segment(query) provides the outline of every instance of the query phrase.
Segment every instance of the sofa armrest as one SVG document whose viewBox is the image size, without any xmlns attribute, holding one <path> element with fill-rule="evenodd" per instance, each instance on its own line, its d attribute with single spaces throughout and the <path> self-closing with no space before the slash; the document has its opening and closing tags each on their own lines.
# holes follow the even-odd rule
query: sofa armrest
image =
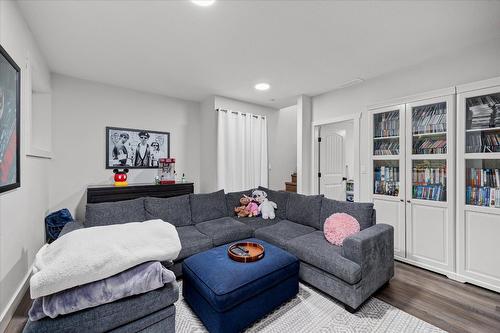
<svg viewBox="0 0 500 333">
<path fill-rule="evenodd" d="M 73 221 L 71 222 L 67 222 L 69 223 L 65 224 L 58 237 L 58 238 L 72 231 L 84 228 L 83 224 L 77 221 Z"/>
<path fill-rule="evenodd" d="M 386 224 L 377 224 L 365 229 L 356 234 L 345 239 L 343 243 L 343 256 L 359 264 L 361 267 L 362 278 L 377 276 L 380 273 L 388 274 L 392 277 L 394 269 L 394 228 Z"/>
</svg>

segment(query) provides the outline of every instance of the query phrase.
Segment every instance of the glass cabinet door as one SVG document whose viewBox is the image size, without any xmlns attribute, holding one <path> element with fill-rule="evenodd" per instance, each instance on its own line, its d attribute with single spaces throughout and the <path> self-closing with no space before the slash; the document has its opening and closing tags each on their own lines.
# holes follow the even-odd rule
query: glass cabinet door
<svg viewBox="0 0 500 333">
<path fill-rule="evenodd" d="M 500 152 L 500 93 L 491 94 L 466 98 L 465 102 L 466 114 L 466 118 L 465 122 L 466 128 L 466 145 L 465 153 L 491 153 Z"/>
<path fill-rule="evenodd" d="M 373 125 L 374 132 L 373 135 L 373 155 L 399 155 L 400 151 L 400 113 L 398 109 L 393 111 L 383 112 L 374 114 Z"/>
<path fill-rule="evenodd" d="M 447 108 L 446 101 L 432 104 L 417 106 L 411 108 L 412 144 L 412 155 L 438 154 L 447 154 Z"/>
</svg>

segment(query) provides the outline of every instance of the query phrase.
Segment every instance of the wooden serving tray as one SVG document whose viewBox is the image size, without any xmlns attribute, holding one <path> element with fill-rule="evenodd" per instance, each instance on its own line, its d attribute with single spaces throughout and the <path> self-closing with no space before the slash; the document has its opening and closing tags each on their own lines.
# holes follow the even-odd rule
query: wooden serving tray
<svg viewBox="0 0 500 333">
<path fill-rule="evenodd" d="M 264 257 L 265 250 L 263 246 L 260 244 L 252 242 L 239 242 L 229 246 L 228 251 L 228 255 L 232 260 L 245 263 L 258 261 Z M 249 254 L 247 255 L 240 255 L 236 253 L 233 249 L 238 248 Z"/>
</svg>

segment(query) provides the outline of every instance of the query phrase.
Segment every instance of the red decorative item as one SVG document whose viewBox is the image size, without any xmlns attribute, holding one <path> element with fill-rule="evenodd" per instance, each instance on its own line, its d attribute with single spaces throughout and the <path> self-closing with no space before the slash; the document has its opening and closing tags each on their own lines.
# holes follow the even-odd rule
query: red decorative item
<svg viewBox="0 0 500 333">
<path fill-rule="evenodd" d="M 127 177 L 128 169 L 123 169 L 123 171 L 121 171 L 118 169 L 114 169 L 113 172 L 115 174 L 114 177 L 114 181 L 115 181 L 114 185 L 117 186 L 128 186 Z"/>
<path fill-rule="evenodd" d="M 160 158 L 159 161 L 159 174 L 160 184 L 174 184 L 175 182 L 175 158 Z"/>
</svg>

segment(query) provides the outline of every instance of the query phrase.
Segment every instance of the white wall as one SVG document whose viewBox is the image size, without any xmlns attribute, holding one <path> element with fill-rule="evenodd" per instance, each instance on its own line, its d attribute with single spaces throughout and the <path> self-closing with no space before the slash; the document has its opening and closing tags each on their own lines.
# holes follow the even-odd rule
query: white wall
<svg viewBox="0 0 500 333">
<path fill-rule="evenodd" d="M 5 329 L 19 300 L 18 295 L 23 296 L 35 254 L 44 243 L 44 218 L 47 211 L 49 196 L 47 175 L 49 160 L 30 157 L 26 157 L 27 127 L 25 120 L 29 111 L 29 106 L 23 101 L 31 92 L 31 84 L 22 80 L 21 131 L 21 188 L 0 194 L 0 332 Z M 14 1 L 0 1 L 0 43 L 21 68 L 25 68 L 28 56 L 33 67 L 37 72 L 38 84 L 50 88 L 50 76 L 48 67 Z M 22 70 L 22 79 L 27 74 Z"/>
<path fill-rule="evenodd" d="M 273 135 L 275 140 L 270 145 L 269 161 L 270 163 L 269 180 L 269 188 L 280 190 L 285 190 L 285 182 L 291 181 L 291 174 L 297 171 L 297 130 L 297 106 L 294 105 L 289 107 L 281 109 L 276 112 L 276 124 Z"/>
<path fill-rule="evenodd" d="M 195 182 L 195 192 L 198 188 L 200 179 L 200 104 L 198 103 L 130 90 L 59 75 L 53 75 L 53 102 L 52 129 L 53 157 L 50 170 L 50 211 L 66 207 L 79 219 L 83 220 L 86 197 L 86 186 L 92 184 L 113 184 L 113 171 L 105 168 L 105 127 L 109 126 L 163 131 L 170 132 L 170 148 L 171 156 L 176 158 L 176 170 L 179 177 L 185 172 L 188 181 Z M 129 171 L 129 183 L 147 182 L 153 183 L 158 170 L 137 169 Z"/>
<path fill-rule="evenodd" d="M 298 97 L 297 106 L 297 182 L 297 192 L 303 194 L 311 194 L 313 189 L 311 184 L 312 174 L 312 168 L 311 164 L 313 146 L 312 141 L 312 98 L 308 96 L 302 95 Z"/>
<path fill-rule="evenodd" d="M 368 182 L 369 177 L 368 170 L 370 152 L 368 151 L 370 135 L 363 135 L 368 132 L 369 119 L 366 112 L 367 106 L 387 100 L 451 86 L 468 82 L 500 76 L 500 40 L 490 41 L 490 42 L 463 50 L 455 51 L 441 57 L 432 59 L 418 65 L 402 70 L 369 80 L 359 85 L 323 94 L 313 98 L 313 121 L 317 122 L 343 115 L 362 112 L 360 135 L 361 157 L 361 169 L 360 200 L 366 202 L 369 198 L 371 186 Z"/>
</svg>

